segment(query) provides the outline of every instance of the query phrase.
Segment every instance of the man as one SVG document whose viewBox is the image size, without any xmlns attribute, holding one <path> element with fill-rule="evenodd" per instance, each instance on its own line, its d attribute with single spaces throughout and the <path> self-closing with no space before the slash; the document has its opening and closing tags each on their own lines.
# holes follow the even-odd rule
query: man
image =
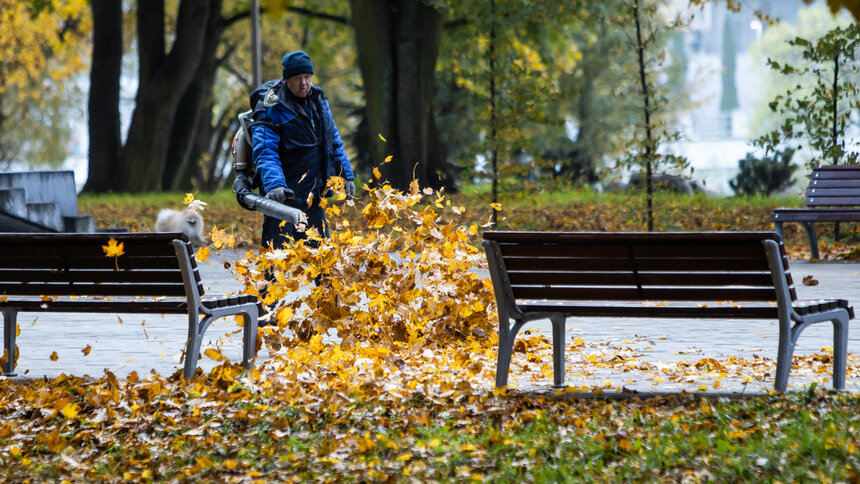
<svg viewBox="0 0 860 484">
<path fill-rule="evenodd" d="M 321 89 L 311 83 L 314 70 L 310 57 L 303 50 L 285 54 L 282 60 L 282 79 L 267 82 L 255 90 L 257 101 L 253 108 L 251 128 L 253 160 L 266 197 L 302 210 L 307 216 L 309 227 L 315 227 L 325 238 L 330 235 L 326 222 L 325 211 L 320 205 L 321 198 L 327 195 L 327 182 L 331 176 L 341 176 L 346 180 L 345 189 L 348 197 L 355 195 L 354 176 L 340 136 L 334 123 L 329 105 Z M 262 234 L 262 246 L 278 248 L 289 238 L 296 240 L 305 239 L 304 232 L 290 223 L 264 215 Z"/>
</svg>

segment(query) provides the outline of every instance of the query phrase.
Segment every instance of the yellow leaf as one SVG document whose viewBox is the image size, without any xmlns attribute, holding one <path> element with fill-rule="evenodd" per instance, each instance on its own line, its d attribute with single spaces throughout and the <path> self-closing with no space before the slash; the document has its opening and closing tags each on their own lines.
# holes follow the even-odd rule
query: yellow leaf
<svg viewBox="0 0 860 484">
<path fill-rule="evenodd" d="M 502 208 L 501 204 L 497 203 L 492 203 L 491 206 L 495 211 L 501 211 L 502 209 Z"/>
<path fill-rule="evenodd" d="M 72 403 L 68 403 L 62 408 L 61 412 L 66 418 L 72 419 L 76 417 L 79 412 L 76 404 Z"/>
<path fill-rule="evenodd" d="M 219 362 L 227 359 L 217 350 L 213 348 L 209 348 L 204 351 L 204 355 Z"/>
<path fill-rule="evenodd" d="M 88 343 L 88 345 L 80 351 L 86 356 L 90 353 L 91 349 L 91 347 Z"/>
<path fill-rule="evenodd" d="M 231 470 L 237 467 L 238 466 L 238 462 L 234 460 L 230 459 L 224 461 L 223 464 L 227 469 Z"/>
<path fill-rule="evenodd" d="M 204 246 L 199 248 L 196 256 L 198 261 L 203 262 L 207 260 L 210 255 L 210 249 L 208 246 Z"/>
<path fill-rule="evenodd" d="M 51 361 L 56 361 L 58 360 L 58 356 L 56 351 L 54 351 L 50 356 Z"/>
<path fill-rule="evenodd" d="M 378 179 L 382 177 L 381 173 L 377 167 L 374 167 L 373 169 L 373 173 L 374 177 Z"/>
<path fill-rule="evenodd" d="M 384 142 L 388 142 L 387 141 L 381 134 L 382 133 L 378 134 L 379 138 Z"/>
<path fill-rule="evenodd" d="M 124 254 L 124 243 L 119 243 L 113 238 L 109 238 L 107 246 L 102 246 L 103 250 L 107 257 L 116 257 L 120 256 Z"/>
<path fill-rule="evenodd" d="M 393 157 L 393 155 L 389 155 L 385 158 L 384 163 L 387 163 L 391 161 Z"/>
<path fill-rule="evenodd" d="M 186 194 L 183 200 L 183 203 L 187 205 L 194 201 L 194 197 L 193 193 L 186 193 Z"/>
</svg>

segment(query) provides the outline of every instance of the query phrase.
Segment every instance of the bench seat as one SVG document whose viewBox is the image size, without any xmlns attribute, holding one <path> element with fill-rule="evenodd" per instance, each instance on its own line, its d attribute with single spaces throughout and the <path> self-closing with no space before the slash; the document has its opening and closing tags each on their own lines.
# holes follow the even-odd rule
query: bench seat
<svg viewBox="0 0 860 484">
<path fill-rule="evenodd" d="M 774 319 L 779 321 L 779 342 L 775 389 L 786 390 L 794 346 L 801 331 L 811 324 L 829 321 L 834 324 L 834 387 L 844 389 L 847 364 L 848 323 L 855 315 L 847 300 L 797 300 L 782 238 L 773 232 L 640 233 L 510 232 L 484 232 L 484 243 L 499 313 L 499 348 L 496 379 L 497 387 L 505 387 L 516 334 L 527 322 L 548 318 L 552 323 L 554 385 L 564 385 L 564 349 L 565 319 L 571 317 L 679 318 L 690 319 Z"/>
<path fill-rule="evenodd" d="M 860 165 L 826 165 L 815 167 L 812 171 L 804 200 L 806 208 L 778 208 L 774 210 L 771 219 L 774 224 L 774 230 L 783 237 L 783 224 L 790 222 L 799 223 L 803 226 L 807 236 L 812 258 L 819 259 L 819 253 L 814 223 L 860 222 Z M 834 235 L 834 239 L 838 239 L 838 230 Z"/>
<path fill-rule="evenodd" d="M 248 368 L 254 359 L 259 309 L 256 295 L 239 295 L 216 297 L 206 296 L 192 247 L 188 237 L 180 233 L 122 233 L 108 234 L 52 233 L 46 234 L 0 233 L 0 308 L 4 321 L 4 348 L 3 375 L 14 376 L 15 364 L 17 313 L 27 312 L 187 314 L 188 318 L 188 334 L 183 375 L 190 379 L 196 371 L 203 335 L 210 324 L 217 318 L 235 315 L 241 315 L 244 321 L 243 364 Z M 109 244 L 110 238 L 123 245 L 124 253 L 116 257 L 106 257 L 103 247 Z"/>
</svg>

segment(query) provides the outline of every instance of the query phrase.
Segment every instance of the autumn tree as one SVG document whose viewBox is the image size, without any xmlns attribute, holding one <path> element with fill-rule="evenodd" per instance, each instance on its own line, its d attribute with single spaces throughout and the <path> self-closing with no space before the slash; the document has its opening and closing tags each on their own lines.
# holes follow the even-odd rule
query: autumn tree
<svg viewBox="0 0 860 484">
<path fill-rule="evenodd" d="M 784 119 L 783 125 L 758 139 L 754 142 L 770 153 L 784 146 L 808 146 L 813 153 L 807 164 L 811 167 L 820 164 L 857 164 L 860 153 L 851 148 L 852 130 L 857 128 L 860 115 L 860 84 L 860 65 L 857 60 L 860 47 L 860 26 L 854 23 L 845 27 L 836 27 L 817 39 L 811 41 L 797 36 L 788 43 L 802 53 L 801 63 L 791 63 L 768 59 L 768 65 L 780 74 L 793 77 L 797 83 L 774 99 L 769 105 L 770 109 Z"/>
<path fill-rule="evenodd" d="M 35 165 L 57 166 L 63 162 L 68 154 L 67 147 L 71 134 L 69 119 L 80 116 L 74 110 L 74 102 L 80 95 L 80 91 L 73 79 L 87 67 L 85 54 L 87 49 L 86 42 L 91 26 L 85 3 L 67 0 L 24 2 L 9 0 L 0 0 L 0 107 L 0 166 L 7 167 L 14 161 Z"/>
<path fill-rule="evenodd" d="M 636 65 L 630 73 L 638 80 L 638 89 L 635 93 L 635 97 L 639 103 L 641 117 L 636 127 L 624 165 L 644 171 L 646 187 L 646 227 L 648 231 L 654 231 L 653 212 L 653 177 L 659 167 L 669 165 L 684 167 L 687 161 L 677 156 L 665 154 L 659 150 L 660 144 L 666 141 L 677 139 L 678 135 L 670 126 L 668 117 L 673 111 L 668 108 L 670 101 L 661 81 L 671 62 L 664 47 L 669 35 L 683 24 L 680 18 L 665 20 L 657 9 L 657 3 L 650 0 L 633 0 L 628 3 L 626 12 L 621 12 L 615 19 L 631 31 L 628 46 L 636 55 Z"/>
</svg>

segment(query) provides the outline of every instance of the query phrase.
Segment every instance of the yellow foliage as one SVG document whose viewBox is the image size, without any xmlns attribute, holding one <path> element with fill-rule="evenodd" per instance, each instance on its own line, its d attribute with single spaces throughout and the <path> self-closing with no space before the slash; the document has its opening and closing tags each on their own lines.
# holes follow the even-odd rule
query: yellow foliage
<svg viewBox="0 0 860 484">
<path fill-rule="evenodd" d="M 443 203 L 445 199 L 441 192 L 420 189 L 414 182 L 406 194 L 386 186 L 368 189 L 369 200 L 360 210 L 369 229 L 365 232 L 348 229 L 334 233 L 330 239 L 318 239 L 316 247 L 304 242 L 292 243 L 282 248 L 246 256 L 237 266 L 249 293 L 264 284 L 263 275 L 268 272 L 275 276 L 277 282 L 269 285 L 267 303 L 271 305 L 282 298 L 276 309 L 279 326 L 290 330 L 292 335 L 279 343 L 292 339 L 291 345 L 333 332 L 342 338 L 347 348 L 359 342 L 388 347 L 404 344 L 408 347 L 419 346 L 430 340 L 435 346 L 467 341 L 476 337 L 485 340 L 495 324 L 495 303 L 490 282 L 477 273 L 486 269 L 483 251 L 469 242 L 477 228 L 442 222 L 437 208 L 459 215 L 464 208 Z M 297 284 L 315 285 L 308 296 L 293 296 Z M 329 211 L 331 226 L 340 226 L 337 217 L 340 211 Z M 342 190 L 342 183 L 334 183 L 333 187 Z"/>
</svg>

